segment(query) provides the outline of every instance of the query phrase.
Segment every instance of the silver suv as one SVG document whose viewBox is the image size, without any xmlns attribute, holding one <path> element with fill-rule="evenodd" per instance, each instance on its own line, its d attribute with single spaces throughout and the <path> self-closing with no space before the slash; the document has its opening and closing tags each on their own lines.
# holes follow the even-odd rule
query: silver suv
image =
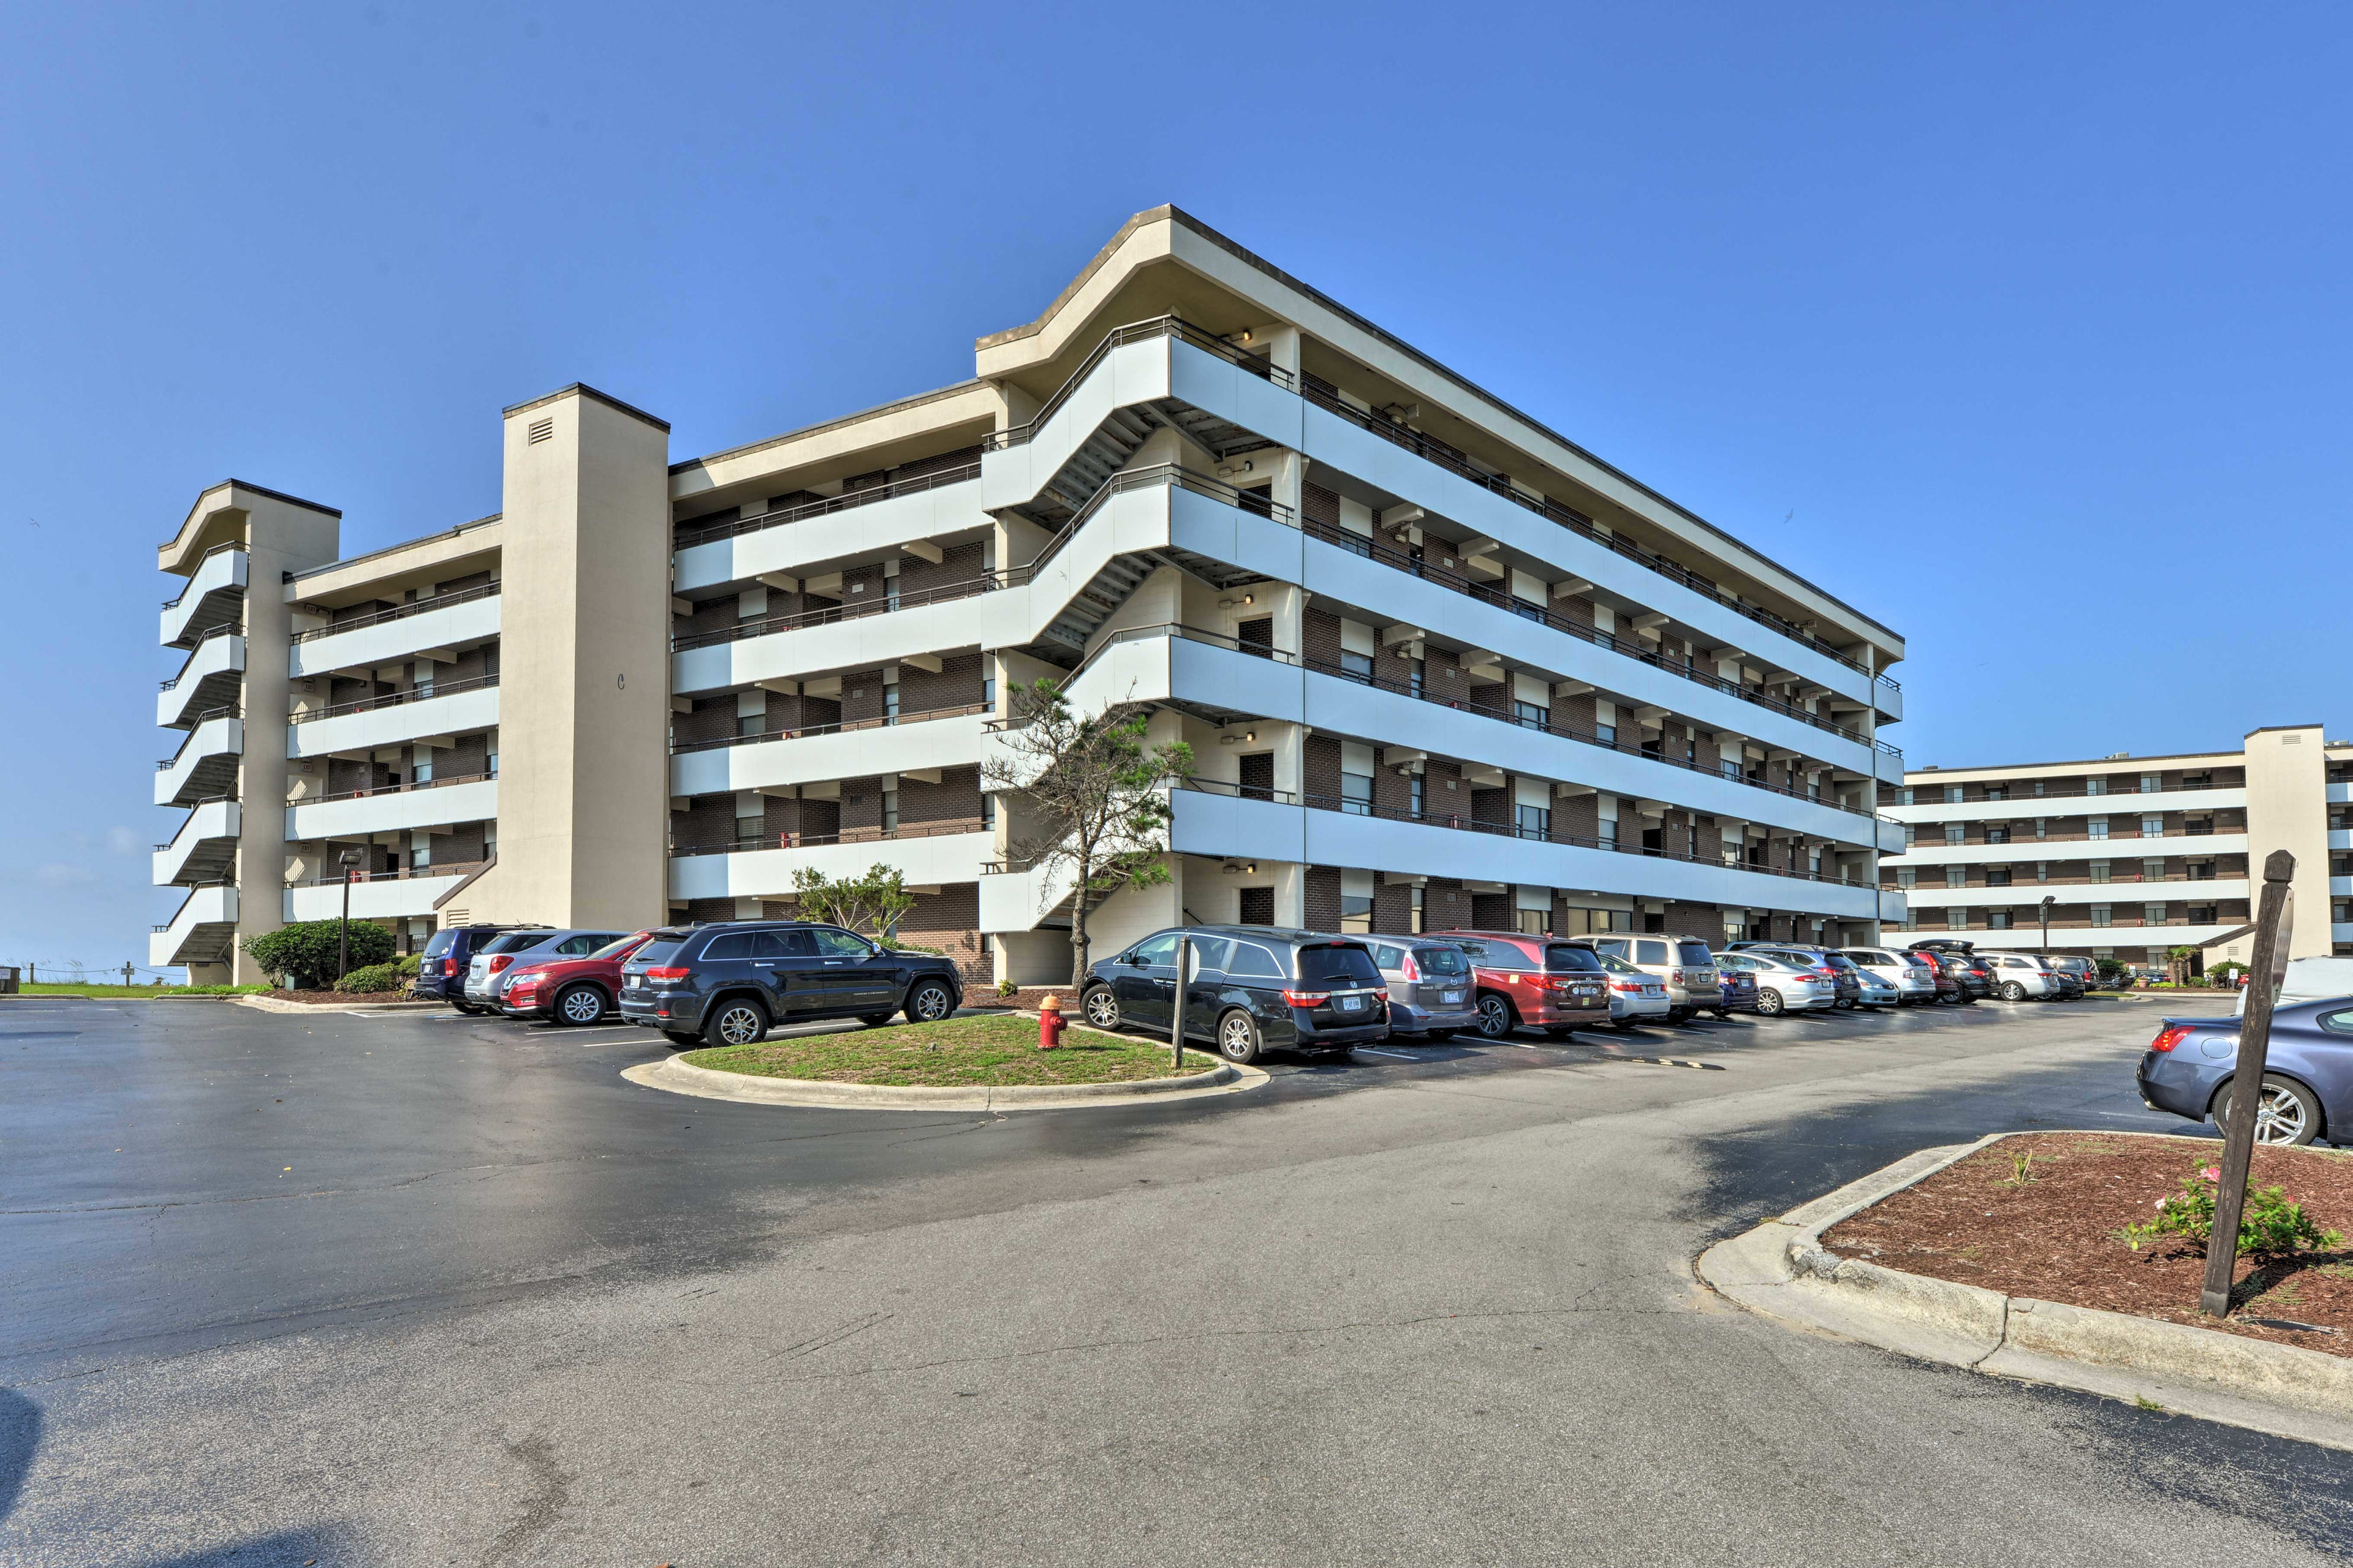
<svg viewBox="0 0 2353 1568">
<path fill-rule="evenodd" d="M 1586 938 L 1594 950 L 1609 954 L 1660 980 L 1668 993 L 1670 1024 L 1683 1024 L 1702 1011 L 1715 1011 L 1723 1003 L 1715 957 L 1706 942 L 1694 937 L 1661 935 L 1613 936 Z"/>
</svg>

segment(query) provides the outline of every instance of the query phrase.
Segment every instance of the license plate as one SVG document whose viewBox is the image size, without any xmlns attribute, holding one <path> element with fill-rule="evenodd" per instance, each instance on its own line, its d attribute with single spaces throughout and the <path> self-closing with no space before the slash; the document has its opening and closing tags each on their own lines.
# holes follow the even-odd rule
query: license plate
<svg viewBox="0 0 2353 1568">
<path fill-rule="evenodd" d="M 1463 994 L 1459 991 L 1442 993 L 1440 998 L 1442 1003 L 1450 1005 L 1459 1005 L 1463 999 Z"/>
<path fill-rule="evenodd" d="M 1340 1010 L 1353 1012 L 1361 1010 L 1365 1001 L 1361 996 L 1346 995 L 1336 999 Z"/>
</svg>

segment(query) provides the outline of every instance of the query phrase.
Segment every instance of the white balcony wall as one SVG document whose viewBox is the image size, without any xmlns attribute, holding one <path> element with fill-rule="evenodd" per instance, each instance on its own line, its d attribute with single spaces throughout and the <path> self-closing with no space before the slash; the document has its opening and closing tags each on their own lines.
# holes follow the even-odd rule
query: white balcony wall
<svg viewBox="0 0 2353 1568">
<path fill-rule="evenodd" d="M 290 677 L 299 679 L 351 669 L 380 668 L 403 662 L 422 650 L 482 641 L 500 634 L 502 595 L 489 595 L 439 609 L 422 612 L 343 632 L 295 642 L 290 649 Z"/>
<path fill-rule="evenodd" d="M 900 868 L 908 886 L 975 882 L 982 864 L 995 857 L 993 836 L 987 831 L 831 845 L 679 857 L 670 861 L 670 897 L 676 900 L 735 897 L 781 897 L 792 893 L 794 870 L 807 866 L 830 877 L 854 876 L 878 861 Z"/>
<path fill-rule="evenodd" d="M 207 677 L 243 674 L 247 660 L 246 639 L 238 633 L 222 632 L 208 637 L 192 653 L 173 686 L 159 691 L 156 721 L 159 726 L 176 726 L 204 709 L 200 704 L 223 705 L 217 697 L 200 698 L 201 689 Z"/>
<path fill-rule="evenodd" d="M 286 806 L 285 837 L 289 842 L 328 839 L 357 839 L 382 833 L 495 818 L 497 815 L 497 781 L 482 780 L 469 783 L 408 790 L 346 799 L 302 803 Z"/>
<path fill-rule="evenodd" d="M 2353 803 L 2353 782 L 2328 783 L 2325 786 L 2325 799 L 2327 804 L 2339 805 Z"/>
<path fill-rule="evenodd" d="M 1954 846 L 1923 840 L 1889 863 L 1913 868 L 1955 864 L 2031 864 L 2036 861 L 2069 861 L 2104 859 L 2117 862 L 2163 856 L 2204 858 L 2247 853 L 2248 839 L 2244 834 L 2203 836 L 2169 836 L 2155 840 L 2126 836 L 2102 840 L 2073 839 L 2063 841 L 2022 838 L 2007 845 L 1969 844 Z"/>
<path fill-rule="evenodd" d="M 1884 855 L 1901 855 L 1905 849 L 1904 824 L 1887 820 L 1883 816 L 1877 819 L 1874 831 L 1877 847 Z"/>
<path fill-rule="evenodd" d="M 810 566 L 985 528 L 989 521 L 980 506 L 981 482 L 976 479 L 943 486 L 690 547 L 677 552 L 674 591 L 682 595 L 771 573 L 804 576 Z"/>
<path fill-rule="evenodd" d="M 2353 849 L 2353 829 L 2330 829 L 2327 835 L 2327 847 L 2332 850 L 2341 850 Z"/>
<path fill-rule="evenodd" d="M 2052 926 L 2050 950 L 2078 952 L 2097 949 L 2137 950 L 2201 944 L 2247 923 L 2236 921 L 2222 924 L 2147 926 L 2116 924 L 2109 927 Z M 1992 951 L 2036 951 L 2041 946 L 2040 923 L 2021 913 L 2009 931 L 1969 930 L 1954 933 L 1940 925 L 1885 931 L 1883 939 L 1892 942 L 1908 942 L 1916 938 L 1955 936 Z M 1936 917 L 1945 906 L 1915 893 L 1912 908 Z"/>
<path fill-rule="evenodd" d="M 670 793 L 674 795 L 701 795 L 944 767 L 972 766 L 980 760 L 985 713 L 687 752 L 670 758 Z"/>
<path fill-rule="evenodd" d="M 470 870 L 443 875 L 362 881 L 351 886 L 351 918 L 370 920 L 432 916 L 435 900 L 462 883 Z M 283 890 L 281 918 L 288 922 L 338 918 L 343 908 L 341 884 L 290 887 Z"/>
<path fill-rule="evenodd" d="M 287 756 L 299 759 L 367 751 L 409 742 L 420 738 L 478 731 L 494 728 L 499 724 L 500 689 L 496 686 L 287 725 Z"/>
<path fill-rule="evenodd" d="M 1906 894 L 1903 891 L 1883 889 L 1878 894 L 1879 917 L 1884 926 L 1901 927 L 1908 924 L 1909 917 Z"/>
<path fill-rule="evenodd" d="M 215 800 L 197 805 L 167 847 L 153 851 L 153 883 L 161 886 L 174 882 L 193 852 L 202 844 L 237 838 L 242 832 L 241 804 L 233 800 Z"/>
<path fill-rule="evenodd" d="M 2353 897 L 2353 877 L 2332 877 L 2329 880 L 2329 890 L 2332 897 Z"/>
<path fill-rule="evenodd" d="M 2112 905 L 2122 914 L 2126 907 L 2153 902 L 2219 903 L 2249 898 L 2249 883 L 2243 879 L 2198 881 L 2177 879 L 2159 882 L 2035 883 L 2030 878 L 2001 888 L 1977 886 L 1951 889 L 1926 879 L 1903 892 L 1911 904 L 1928 909 L 1961 907 L 2034 909 L 2045 896 L 2053 897 L 2060 907 L 2103 903 Z"/>
<path fill-rule="evenodd" d="M 242 756 L 245 745 L 245 728 L 241 719 L 225 717 L 206 721 L 189 733 L 169 767 L 156 770 L 153 804 L 160 806 L 193 805 L 191 776 L 200 764 L 214 758 Z"/>
<path fill-rule="evenodd" d="M 2088 816 L 2137 816 L 2144 812 L 2192 812 L 2245 806 L 2245 791 L 2241 787 L 2162 793 L 2152 795 L 2128 794 L 2060 797 L 2025 795 L 2001 802 L 1976 800 L 1955 804 L 1926 798 L 1940 785 L 1914 785 L 1920 797 L 1912 805 L 1890 805 L 1882 809 L 1897 822 L 1942 824 L 1950 821 L 2006 823 L 2037 818 L 2078 818 Z"/>
<path fill-rule="evenodd" d="M 178 645 L 194 619 L 204 607 L 208 595 L 227 592 L 243 592 L 248 585 L 249 562 L 247 551 L 239 548 L 208 555 L 193 574 L 180 597 L 161 611 L 159 640 L 164 647 Z"/>
<path fill-rule="evenodd" d="M 189 945 L 201 936 L 208 946 L 216 943 L 223 928 L 233 927 L 239 913 L 238 890 L 232 885 L 215 885 L 195 889 L 164 930 L 150 932 L 149 963 L 150 967 L 172 967 L 186 963 Z"/>
</svg>

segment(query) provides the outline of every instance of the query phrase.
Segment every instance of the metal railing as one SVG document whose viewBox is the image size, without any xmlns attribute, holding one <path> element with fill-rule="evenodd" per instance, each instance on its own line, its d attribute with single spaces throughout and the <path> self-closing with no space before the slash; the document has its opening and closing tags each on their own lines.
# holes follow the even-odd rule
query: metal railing
<svg viewBox="0 0 2353 1568">
<path fill-rule="evenodd" d="M 1108 354 L 1120 346 L 1166 337 L 1179 339 L 1291 392 L 1298 389 L 1296 377 L 1261 355 L 1252 354 L 1219 337 L 1170 315 L 1116 328 L 1107 334 L 1026 423 L 991 435 L 983 441 L 985 450 L 1000 450 L 1026 443 L 1054 416 Z"/>
<path fill-rule="evenodd" d="M 1274 501 L 1264 489 L 1244 489 L 1172 463 L 1117 472 L 1109 477 L 1028 563 L 1000 571 L 997 575 L 1007 586 L 1029 584 L 1100 510 L 1119 494 L 1140 489 L 1166 486 L 1198 493 L 1291 528 L 1299 526 L 1294 511 L 1287 505 Z"/>
<path fill-rule="evenodd" d="M 981 817 L 971 817 L 913 824 L 846 829 L 831 834 L 786 833 L 755 837 L 740 837 L 707 845 L 674 846 L 670 852 L 672 858 L 777 849 L 800 849 L 843 844 L 858 844 L 985 832 L 990 825 Z"/>
<path fill-rule="evenodd" d="M 2216 875 L 2168 875 L 2152 878 L 2141 873 L 2119 874 L 2100 881 L 2087 877 L 2029 879 L 2005 883 L 1980 883 L 1903 886 L 1899 884 L 1885 886 L 1883 890 L 1902 892 L 1921 897 L 1924 902 L 1934 902 L 1936 898 L 1963 893 L 2022 892 L 2042 888 L 2096 888 L 2113 885 L 2182 887 L 2247 879 L 2249 873 L 2244 869 Z"/>
<path fill-rule="evenodd" d="M 987 703 L 976 702 L 956 706 L 817 725 L 806 725 L 785 730 L 744 735 L 728 735 L 709 740 L 672 744 L 670 754 L 676 755 L 774 742 L 797 740 L 832 734 L 867 731 L 968 716 L 991 710 Z"/>
<path fill-rule="evenodd" d="M 226 624 L 207 631 L 192 650 L 178 674 L 159 683 L 159 691 L 174 691 L 186 677 L 196 660 L 201 658 L 206 645 L 219 637 L 242 636 L 242 629 L 232 624 Z M 205 675 L 242 673 L 229 668 L 206 671 Z"/>
<path fill-rule="evenodd" d="M 494 583 L 421 599 L 386 610 L 297 632 L 290 640 L 299 644 L 383 624 L 500 595 L 502 584 Z"/>
<path fill-rule="evenodd" d="M 405 865 L 384 870 L 357 872 L 350 879 L 355 883 L 426 879 L 470 873 L 490 863 L 486 860 L 438 863 L 419 867 Z M 311 878 L 288 885 L 301 887 L 329 887 L 341 885 L 344 879 L 342 873 Z"/>
<path fill-rule="evenodd" d="M 310 799 L 290 799 L 286 803 L 290 807 L 409 793 L 496 779 L 495 773 L 486 772 L 417 781 L 411 781 L 324 795 Z"/>
<path fill-rule="evenodd" d="M 2087 789 L 2049 790 L 2042 794 L 1981 797 L 1956 802 L 1943 799 L 1923 799 L 1915 798 L 1907 809 L 1945 806 L 2024 807 L 2052 800 L 2094 800 L 2113 796 L 2129 796 L 2244 790 L 2244 782 L 2226 784 L 2160 784 L 2153 790 L 2137 784 L 2111 786 L 2094 792 Z M 1900 801 L 1887 803 L 1898 808 L 1905 808 Z M 1931 790 L 1936 786 L 1921 786 Z"/>
<path fill-rule="evenodd" d="M 163 602 L 163 609 L 167 610 L 174 608 L 184 602 L 189 591 L 195 586 L 193 578 L 201 569 L 204 563 L 215 556 L 228 552 L 245 550 L 248 547 L 243 541 L 231 541 L 213 547 L 199 557 L 195 570 L 190 573 L 190 580 L 179 595 L 173 599 Z"/>
<path fill-rule="evenodd" d="M 500 677 L 494 674 L 450 681 L 442 681 L 386 695 L 358 700 L 289 715 L 290 723 L 297 724 L 344 715 L 410 704 L 499 686 Z"/>
<path fill-rule="evenodd" d="M 939 472 L 894 481 L 723 523 L 706 524 L 674 532 L 673 549 L 683 549 L 722 539 L 834 514 L 843 510 L 977 479 L 982 469 L 976 462 Z"/>
<path fill-rule="evenodd" d="M 1966 840 L 1958 845 L 1945 840 L 1922 837 L 1905 847 L 1901 853 L 1926 850 L 1978 848 L 2019 849 L 2037 845 L 2071 844 L 2140 843 L 2159 839 L 2195 838 L 2245 834 L 2245 824 L 2195 826 L 2155 835 L 2138 834 L 2113 834 L 2097 837 L 2085 834 L 2048 833 L 2042 836 L 2000 840 Z"/>
<path fill-rule="evenodd" d="M 1001 587 L 1004 573 L 990 573 L 976 577 L 910 592 L 889 592 L 818 609 L 747 620 L 722 630 L 672 638 L 672 651 L 683 651 L 812 626 L 838 623 L 974 596 Z"/>
</svg>

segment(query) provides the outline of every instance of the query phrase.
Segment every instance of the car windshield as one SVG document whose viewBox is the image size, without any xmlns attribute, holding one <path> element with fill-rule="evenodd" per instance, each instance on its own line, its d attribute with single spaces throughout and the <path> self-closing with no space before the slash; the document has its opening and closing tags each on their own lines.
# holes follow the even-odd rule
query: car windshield
<svg viewBox="0 0 2353 1568">
<path fill-rule="evenodd" d="M 682 936 L 656 935 L 633 955 L 633 963 L 649 966 L 666 963 L 679 952 L 685 940 Z"/>
<path fill-rule="evenodd" d="M 446 952 L 456 942 L 456 931 L 443 931 L 435 933 L 422 951 L 420 957 L 435 957 Z"/>
<path fill-rule="evenodd" d="M 1834 969 L 1853 971 L 1860 967 L 1841 953 L 1828 953 L 1822 956 L 1821 962 L 1824 966 Z"/>
<path fill-rule="evenodd" d="M 587 954 L 590 959 L 600 960 L 609 960 L 622 958 L 633 950 L 643 939 L 638 932 L 618 939 Z"/>
<path fill-rule="evenodd" d="M 1413 950 L 1419 968 L 1432 974 L 1456 976 L 1466 973 L 1469 969 L 1467 958 L 1460 949 L 1449 945 Z"/>
<path fill-rule="evenodd" d="M 548 931 L 523 931 L 508 933 L 497 938 L 480 951 L 487 955 L 516 952 L 529 949 L 551 939 L 554 933 Z"/>
<path fill-rule="evenodd" d="M 1298 956 L 1302 982 L 1325 982 L 1350 981 L 1370 985 L 1383 985 L 1383 980 L 1368 952 L 1358 945 L 1324 945 L 1303 948 Z"/>
<path fill-rule="evenodd" d="M 1552 943 L 1546 947 L 1546 970 L 1556 972 L 1594 973 L 1604 971 L 1604 961 L 1589 949 L 1567 943 Z"/>
<path fill-rule="evenodd" d="M 1713 955 L 1704 942 L 1694 941 L 1686 941 L 1676 943 L 1677 958 L 1676 962 L 1684 966 L 1696 967 L 1705 967 L 1713 965 Z"/>
<path fill-rule="evenodd" d="M 1640 974 L 1645 973 L 1633 965 L 1609 954 L 1598 954 L 1597 958 L 1599 966 L 1608 973 L 1615 973 Z"/>
</svg>

